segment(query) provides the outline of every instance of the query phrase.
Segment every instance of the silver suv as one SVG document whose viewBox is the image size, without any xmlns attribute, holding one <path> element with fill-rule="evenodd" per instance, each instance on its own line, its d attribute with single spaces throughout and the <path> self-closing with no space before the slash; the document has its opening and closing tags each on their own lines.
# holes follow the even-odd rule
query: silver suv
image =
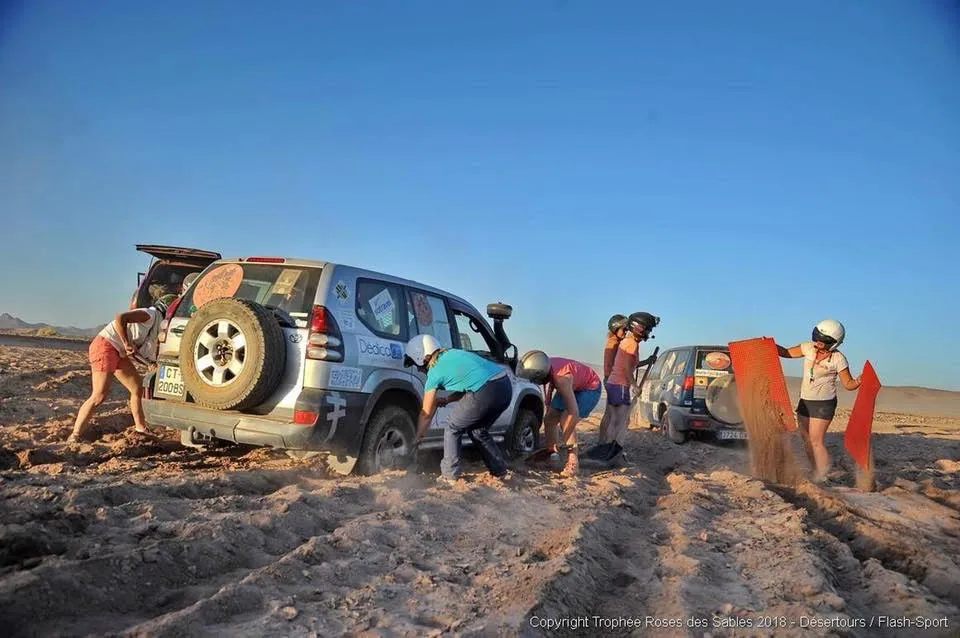
<svg viewBox="0 0 960 638">
<path fill-rule="evenodd" d="M 215 260 L 170 308 L 161 330 L 158 368 L 144 379 L 144 409 L 149 423 L 180 430 L 182 443 L 198 447 L 214 439 L 286 449 L 293 456 L 326 451 L 329 465 L 342 475 L 357 470 L 368 475 L 407 462 L 415 433 L 416 419 L 424 392 L 425 375 L 403 365 L 405 342 L 415 334 L 432 334 L 446 347 L 467 349 L 504 365 L 513 383 L 513 400 L 490 432 L 511 457 L 525 455 L 535 450 L 544 409 L 541 388 L 516 376 L 517 351 L 502 328 L 513 310 L 502 303 L 487 306 L 493 329 L 473 306 L 457 296 L 419 283 L 350 266 L 309 260 L 266 257 Z M 441 448 L 444 422 L 452 406 L 440 409 L 419 449 Z"/>
</svg>

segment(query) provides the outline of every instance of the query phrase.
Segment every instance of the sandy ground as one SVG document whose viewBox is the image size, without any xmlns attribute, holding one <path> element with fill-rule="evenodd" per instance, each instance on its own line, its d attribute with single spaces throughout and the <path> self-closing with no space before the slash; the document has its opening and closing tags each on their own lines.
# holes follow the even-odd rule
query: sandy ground
<svg viewBox="0 0 960 638">
<path fill-rule="evenodd" d="M 874 440 L 879 492 L 856 492 L 840 435 L 829 438 L 837 469 L 825 488 L 805 483 L 794 489 L 765 484 L 747 475 L 748 455 L 744 445 L 693 441 L 679 447 L 646 428 L 631 431 L 626 462 L 613 469 L 586 469 L 578 479 L 562 479 L 552 470 L 519 466 L 507 485 L 488 480 L 474 457 L 467 480 L 449 486 L 436 482 L 438 459 L 432 455 L 417 472 L 395 472 L 368 478 L 330 476 L 320 461 L 296 462 L 276 451 L 235 446 L 202 453 L 181 447 L 172 432 L 164 442 L 146 443 L 129 435 L 124 392 L 118 387 L 92 424 L 100 439 L 70 447 L 64 443 L 77 407 L 90 389 L 84 352 L 0 346 L 0 619 L 8 636 L 140 635 L 147 636 L 434 636 L 648 635 L 655 636 L 958 636 L 960 628 L 960 418 L 878 413 Z M 583 423 L 586 443 L 593 443 L 599 414 Z"/>
</svg>

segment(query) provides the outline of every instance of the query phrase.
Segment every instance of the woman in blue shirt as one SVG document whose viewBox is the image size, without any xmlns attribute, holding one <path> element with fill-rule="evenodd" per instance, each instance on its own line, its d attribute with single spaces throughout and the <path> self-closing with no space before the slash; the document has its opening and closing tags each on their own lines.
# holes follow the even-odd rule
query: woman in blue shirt
<svg viewBox="0 0 960 638">
<path fill-rule="evenodd" d="M 413 365 L 426 374 L 425 393 L 418 423 L 416 442 L 421 440 L 429 427 L 437 408 L 457 401 L 444 430 L 444 453 L 440 468 L 444 478 L 455 479 L 460 477 L 461 438 L 465 431 L 479 449 L 489 473 L 497 478 L 505 476 L 508 469 L 499 448 L 489 433 L 489 429 L 509 406 L 512 398 L 512 385 L 504 368 L 474 353 L 462 350 L 442 348 L 436 338 L 430 335 L 419 335 L 411 338 L 406 347 L 405 367 Z M 452 393 L 448 398 L 436 398 L 437 390 L 445 390 Z"/>
</svg>

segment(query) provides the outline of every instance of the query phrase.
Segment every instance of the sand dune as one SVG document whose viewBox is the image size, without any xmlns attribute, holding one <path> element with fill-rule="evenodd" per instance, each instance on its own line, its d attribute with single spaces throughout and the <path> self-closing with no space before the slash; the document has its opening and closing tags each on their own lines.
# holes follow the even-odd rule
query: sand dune
<svg viewBox="0 0 960 638">
<path fill-rule="evenodd" d="M 524 636 L 567 635 L 746 636 L 956 636 L 960 622 L 960 418 L 935 413 L 947 404 L 891 391 L 874 426 L 879 492 L 852 490 L 852 468 L 837 433 L 828 440 L 837 466 L 829 486 L 786 488 L 762 483 L 747 475 L 748 457 L 742 445 L 695 441 L 678 447 L 645 427 L 629 433 L 627 461 L 614 469 L 586 468 L 579 479 L 561 479 L 554 468 L 517 466 L 508 484 L 486 480 L 480 462 L 472 458 L 467 479 L 450 486 L 436 482 L 438 458 L 429 455 L 418 470 L 345 478 L 329 474 L 320 460 L 300 464 L 273 450 L 228 446 L 203 452 L 182 448 L 173 434 L 159 444 L 130 437 L 123 394 L 116 389 L 93 424 L 97 440 L 73 446 L 64 445 L 76 408 L 88 392 L 89 376 L 83 351 L 0 346 L 0 617 L 8 635 L 279 636 Z M 926 630 L 879 625 L 881 618 L 923 618 Z M 599 413 L 582 423 L 587 444 L 594 442 Z"/>
</svg>

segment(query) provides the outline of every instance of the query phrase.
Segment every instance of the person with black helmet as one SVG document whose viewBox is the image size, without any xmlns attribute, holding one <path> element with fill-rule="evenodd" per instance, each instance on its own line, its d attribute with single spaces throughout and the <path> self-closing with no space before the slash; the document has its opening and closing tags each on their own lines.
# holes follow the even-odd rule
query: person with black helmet
<svg viewBox="0 0 960 638">
<path fill-rule="evenodd" d="M 627 316 L 620 314 L 614 314 L 608 321 L 608 333 L 603 356 L 603 383 L 605 388 L 609 376 L 612 370 L 617 350 L 621 341 L 626 336 Z M 599 428 L 599 433 L 601 440 L 605 440 L 608 435 L 612 412 L 609 408 L 610 404 L 608 392 L 606 407 Z"/>
<path fill-rule="evenodd" d="M 599 445 L 593 447 L 587 453 L 588 458 L 611 462 L 622 452 L 629 421 L 631 402 L 630 390 L 637 366 L 652 364 L 653 357 L 639 361 L 640 343 L 652 337 L 652 331 L 659 323 L 659 318 L 647 312 L 635 312 L 627 318 L 626 326 L 627 334 L 619 343 L 611 370 L 605 383 L 608 405 L 612 413 L 610 427 Z"/>
<path fill-rule="evenodd" d="M 149 364 L 156 363 L 160 324 L 164 318 L 168 306 L 177 296 L 171 294 L 160 298 L 150 307 L 140 308 L 117 314 L 114 320 L 105 326 L 92 341 L 88 349 L 92 387 L 91 394 L 79 409 L 72 432 L 68 439 L 71 443 L 79 441 L 84 433 L 84 428 L 95 410 L 106 399 L 114 376 L 130 393 L 129 405 L 134 419 L 135 432 L 151 437 L 155 436 L 146 425 L 141 402 L 141 376 L 133 361 Z"/>
<path fill-rule="evenodd" d="M 799 400 L 796 411 L 806 453 L 815 468 L 814 482 L 823 482 L 830 467 L 830 458 L 825 443 L 825 435 L 834 417 L 837 405 L 837 379 L 841 381 L 845 389 L 852 391 L 860 387 L 861 378 L 852 378 L 847 359 L 838 349 L 845 339 L 845 328 L 839 321 L 827 319 L 818 323 L 813 329 L 812 340 L 789 348 L 777 346 L 779 355 L 783 358 L 803 358 L 803 374 Z"/>
</svg>

